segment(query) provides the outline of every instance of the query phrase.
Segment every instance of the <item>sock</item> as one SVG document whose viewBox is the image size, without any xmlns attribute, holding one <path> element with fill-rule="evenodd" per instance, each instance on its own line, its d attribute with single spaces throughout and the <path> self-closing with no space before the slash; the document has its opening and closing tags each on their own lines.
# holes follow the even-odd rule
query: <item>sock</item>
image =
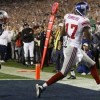
<svg viewBox="0 0 100 100">
<path fill-rule="evenodd" d="M 47 86 L 48 86 L 58 81 L 59 80 L 64 78 L 65 76 L 60 72 L 57 73 L 53 76 L 46 82 Z"/>
<path fill-rule="evenodd" d="M 91 74 L 95 80 L 97 84 L 100 84 L 100 80 L 99 75 L 97 70 L 96 65 L 95 65 L 91 67 L 90 70 Z"/>
<path fill-rule="evenodd" d="M 25 57 L 25 64 L 28 65 L 28 57 Z"/>
<path fill-rule="evenodd" d="M 43 88 L 46 88 L 48 86 L 47 83 L 44 83 L 43 86 Z"/>
<path fill-rule="evenodd" d="M 28 65 L 28 62 L 26 60 L 25 64 Z"/>
<path fill-rule="evenodd" d="M 33 57 L 30 57 L 31 65 L 33 65 Z"/>
</svg>

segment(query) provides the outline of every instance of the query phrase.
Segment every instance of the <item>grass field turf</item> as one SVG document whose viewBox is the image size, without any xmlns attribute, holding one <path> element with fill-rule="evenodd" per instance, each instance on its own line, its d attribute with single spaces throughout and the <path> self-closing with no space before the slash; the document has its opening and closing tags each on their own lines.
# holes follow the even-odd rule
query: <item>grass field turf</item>
<svg viewBox="0 0 100 100">
<path fill-rule="evenodd" d="M 29 79 L 29 78 L 18 76 L 12 75 L 1 73 L 0 74 L 0 79 L 6 80 L 7 79 L 16 79 L 14 80 L 19 79 Z"/>
<path fill-rule="evenodd" d="M 14 61 L 11 60 L 7 61 L 7 62 L 2 64 L 2 65 L 10 67 L 14 67 L 24 69 L 33 69 L 34 70 L 35 69 L 35 65 L 31 66 L 28 67 L 20 63 L 18 63 L 14 60 L 12 60 Z M 19 79 L 17 78 L 21 79 L 19 78 L 23 79 L 24 78 L 25 80 L 25 77 L 14 76 L 12 75 L 7 75 L 3 73 L 0 73 L 0 79 L 4 79 L 2 78 L 6 79 L 10 79 L 8 78 L 13 79 Z M 55 65 L 54 64 L 50 64 L 48 67 L 44 66 L 44 69 L 42 71 L 46 72 L 55 73 L 53 71 L 55 67 Z M 87 75 L 83 76 L 79 74 L 81 73 L 77 73 L 75 69 L 76 75 L 76 76 L 81 77 L 92 78 L 91 75 Z M 100 69 L 98 70 L 99 72 L 100 74 Z M 1 68 L 2 68 L 2 67 L 1 66 Z"/>
</svg>

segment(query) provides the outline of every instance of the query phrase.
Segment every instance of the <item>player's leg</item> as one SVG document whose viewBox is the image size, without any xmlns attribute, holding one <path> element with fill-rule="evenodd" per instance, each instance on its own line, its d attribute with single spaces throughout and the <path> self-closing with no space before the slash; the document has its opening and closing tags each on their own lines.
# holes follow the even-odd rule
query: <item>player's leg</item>
<svg viewBox="0 0 100 100">
<path fill-rule="evenodd" d="M 70 75 L 71 74 L 68 78 L 69 79 L 76 79 L 76 77 L 75 72 L 73 67 L 70 71 Z M 67 46 L 65 47 L 63 47 L 63 51 L 64 59 L 65 59 L 67 55 L 66 52 Z"/>
<path fill-rule="evenodd" d="M 28 43 L 24 43 L 24 48 L 23 46 L 24 52 L 25 64 L 28 65 L 28 51 L 29 47 Z"/>
<path fill-rule="evenodd" d="M 90 69 L 91 74 L 95 80 L 97 84 L 100 84 L 100 79 L 99 74 L 97 70 L 96 63 L 83 51 L 82 50 L 83 58 L 82 60 L 86 62 L 86 64 Z"/>
<path fill-rule="evenodd" d="M 34 55 L 34 41 L 32 41 L 29 45 L 29 51 L 30 57 L 31 65 L 33 65 Z"/>
<path fill-rule="evenodd" d="M 72 66 L 74 61 L 76 57 L 77 52 L 77 48 L 69 47 L 67 49 L 67 56 L 64 60 L 63 66 L 60 72 L 57 73 L 53 76 L 41 86 L 37 84 L 36 83 L 37 97 L 40 97 L 41 92 L 47 87 L 51 85 L 59 80 L 63 79 L 68 73 L 70 71 L 71 67 Z"/>
</svg>

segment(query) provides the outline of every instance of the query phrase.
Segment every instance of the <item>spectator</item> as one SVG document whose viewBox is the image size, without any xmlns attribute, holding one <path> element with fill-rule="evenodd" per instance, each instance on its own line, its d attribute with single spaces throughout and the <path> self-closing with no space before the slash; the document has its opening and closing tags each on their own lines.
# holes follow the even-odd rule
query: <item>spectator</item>
<svg viewBox="0 0 100 100">
<path fill-rule="evenodd" d="M 94 59 L 96 63 L 97 68 L 99 69 L 100 67 L 98 66 L 100 66 L 99 62 L 99 58 L 100 48 L 100 33 L 98 32 L 97 34 L 96 31 L 93 35 L 92 46 L 94 48 L 92 48 Z"/>
<path fill-rule="evenodd" d="M 25 64 L 28 65 L 29 65 L 28 59 L 29 61 L 30 59 L 30 64 L 33 65 L 33 61 L 34 53 L 33 54 L 34 50 L 34 36 L 33 29 L 29 27 L 28 23 L 24 23 L 24 27 L 23 25 L 24 29 L 22 30 L 21 37 L 21 38 L 23 42 L 24 54 L 25 60 Z M 28 57 L 28 53 L 29 55 L 29 60 Z"/>
<path fill-rule="evenodd" d="M 80 74 L 83 75 L 89 74 L 90 71 L 85 62 L 81 61 L 82 62 L 79 62 L 77 70 L 78 73 L 82 73 Z M 85 42 L 82 46 L 83 51 L 91 58 L 93 59 L 92 51 L 89 49 L 89 45 L 86 43 Z"/>
<path fill-rule="evenodd" d="M 39 63 L 41 58 L 40 45 L 41 44 L 40 39 L 40 27 L 39 26 L 35 26 L 34 29 L 34 43 L 35 41 L 34 45 L 35 43 L 34 48 L 34 61 L 35 63 Z M 43 46 L 44 46 L 44 45 L 43 44 Z"/>
<path fill-rule="evenodd" d="M 90 23 L 92 31 L 92 33 L 94 33 L 96 29 L 96 23 L 92 16 L 90 18 Z"/>
<path fill-rule="evenodd" d="M 0 34 L 0 52 L 1 58 L 1 62 L 5 62 L 7 57 L 7 49 L 8 37 L 8 31 L 6 29 L 6 25 L 5 28 L 2 34 L 1 36 Z"/>
<path fill-rule="evenodd" d="M 60 71 L 61 69 L 61 67 L 63 63 L 63 47 L 62 46 L 63 40 L 61 35 L 58 40 L 56 51 L 56 72 Z"/>
<path fill-rule="evenodd" d="M 10 26 L 7 26 L 8 38 L 7 51 L 7 60 L 12 59 L 12 52 L 11 43 L 13 36 L 12 26 L 8 25 Z"/>
<path fill-rule="evenodd" d="M 20 31 L 16 37 L 15 45 L 16 51 L 18 55 L 18 61 L 16 62 L 22 62 L 23 64 L 23 52 L 22 54 L 23 48 L 23 44 L 21 38 L 21 33 Z"/>
<path fill-rule="evenodd" d="M 12 60 L 17 59 L 18 59 L 18 56 L 16 56 L 16 52 L 15 48 L 16 50 L 15 46 L 16 36 L 18 35 L 19 29 L 18 29 L 14 26 L 12 30 L 13 32 L 13 36 L 11 42 L 11 49 L 12 53 L 11 51 L 12 55 L 12 58 L 11 56 Z"/>
</svg>

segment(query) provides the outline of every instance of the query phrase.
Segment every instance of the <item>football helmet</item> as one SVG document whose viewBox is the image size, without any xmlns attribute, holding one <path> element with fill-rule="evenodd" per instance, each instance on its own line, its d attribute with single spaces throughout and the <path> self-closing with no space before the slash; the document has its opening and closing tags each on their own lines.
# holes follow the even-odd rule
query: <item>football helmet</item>
<svg viewBox="0 0 100 100">
<path fill-rule="evenodd" d="M 0 10 L 0 24 L 3 24 L 4 22 L 4 24 L 8 21 L 9 17 L 7 12 L 3 10 Z"/>
<path fill-rule="evenodd" d="M 75 7 L 75 11 L 81 15 L 81 16 L 85 16 L 87 13 L 88 10 L 89 12 L 89 6 L 87 2 L 80 2 L 76 4 Z"/>
</svg>

